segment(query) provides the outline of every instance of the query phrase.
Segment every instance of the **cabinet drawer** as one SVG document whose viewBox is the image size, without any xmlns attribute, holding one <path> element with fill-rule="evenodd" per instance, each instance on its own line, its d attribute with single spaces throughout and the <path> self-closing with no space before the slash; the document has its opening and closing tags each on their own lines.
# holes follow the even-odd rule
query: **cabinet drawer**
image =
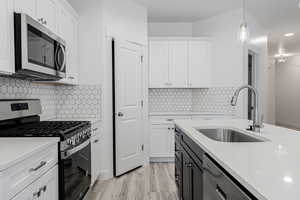
<svg viewBox="0 0 300 200">
<path fill-rule="evenodd" d="M 207 199 L 217 200 L 218 199 L 242 200 L 248 200 L 252 199 L 226 175 L 212 160 L 206 156 L 205 155 L 204 162 L 204 170 L 205 168 L 204 177 L 204 183 L 205 181 L 204 190 L 204 197 Z"/>
<path fill-rule="evenodd" d="M 101 131 L 101 123 L 100 122 L 96 122 L 92 124 L 92 137 L 99 135 L 100 135 Z"/>
<path fill-rule="evenodd" d="M 174 124 L 174 120 L 185 120 L 192 119 L 188 116 L 152 116 L 154 117 L 150 117 L 150 123 L 153 124 Z"/>
<path fill-rule="evenodd" d="M 193 157 L 197 157 L 197 159 L 199 159 L 202 163 L 203 159 L 204 151 L 190 138 L 187 136 L 188 135 L 182 134 L 182 145 L 185 145 L 187 151 L 192 152 Z"/>
<path fill-rule="evenodd" d="M 2 174 L 6 188 L 4 190 L 8 199 L 12 198 L 14 196 L 25 188 L 35 180 L 37 179 L 51 168 L 57 164 L 58 160 L 58 145 L 54 145 L 36 154 L 25 160 L 6 170 Z"/>
</svg>

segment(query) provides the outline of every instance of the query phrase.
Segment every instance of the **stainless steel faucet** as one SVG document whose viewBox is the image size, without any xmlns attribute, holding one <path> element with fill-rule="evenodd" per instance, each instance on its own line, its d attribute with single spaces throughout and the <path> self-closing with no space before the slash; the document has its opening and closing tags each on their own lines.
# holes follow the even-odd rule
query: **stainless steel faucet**
<svg viewBox="0 0 300 200">
<path fill-rule="evenodd" d="M 263 126 L 263 118 L 264 117 L 260 116 L 258 106 L 259 101 L 258 100 L 258 90 L 255 88 L 249 85 L 245 85 L 238 88 L 235 92 L 233 98 L 232 96 L 231 104 L 232 106 L 236 106 L 237 104 L 238 97 L 241 91 L 245 89 L 249 89 L 254 95 L 254 109 L 253 107 L 254 112 L 253 121 L 253 125 L 248 129 L 256 132 L 260 132 L 260 130 Z"/>
</svg>

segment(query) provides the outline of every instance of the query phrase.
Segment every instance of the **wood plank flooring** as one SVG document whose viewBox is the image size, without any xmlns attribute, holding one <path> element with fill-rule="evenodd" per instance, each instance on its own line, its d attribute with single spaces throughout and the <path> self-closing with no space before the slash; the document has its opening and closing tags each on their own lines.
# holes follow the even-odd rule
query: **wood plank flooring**
<svg viewBox="0 0 300 200">
<path fill-rule="evenodd" d="M 153 164 L 136 170 L 119 178 L 115 178 L 107 181 L 103 181 L 96 183 L 87 199 L 90 200 L 178 200 L 177 189 L 174 178 L 174 164 L 162 164 Z"/>
</svg>

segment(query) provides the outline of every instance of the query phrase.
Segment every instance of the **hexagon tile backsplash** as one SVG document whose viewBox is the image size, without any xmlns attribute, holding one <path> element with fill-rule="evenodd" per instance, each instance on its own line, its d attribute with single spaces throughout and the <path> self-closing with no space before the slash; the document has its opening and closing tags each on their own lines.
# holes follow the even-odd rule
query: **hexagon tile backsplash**
<svg viewBox="0 0 300 200">
<path fill-rule="evenodd" d="M 57 118 L 94 118 L 101 119 L 101 86 L 95 85 L 82 85 L 78 86 L 62 86 L 58 87 L 56 91 L 57 99 Z"/>
<path fill-rule="evenodd" d="M 232 115 L 236 115 L 236 109 L 230 105 L 230 100 L 234 92 L 234 88 L 212 88 L 208 89 L 149 89 L 149 111 L 153 113 L 154 112 L 200 112 L 219 113 Z"/>
<path fill-rule="evenodd" d="M 0 77 L 0 99 L 41 99 L 42 107 L 43 111 L 42 116 L 41 114 L 42 119 L 61 118 L 94 118 L 101 119 L 101 86 L 99 85 L 68 86 L 64 86 L 60 85 L 59 86 L 34 83 L 24 80 L 15 79 Z"/>
</svg>

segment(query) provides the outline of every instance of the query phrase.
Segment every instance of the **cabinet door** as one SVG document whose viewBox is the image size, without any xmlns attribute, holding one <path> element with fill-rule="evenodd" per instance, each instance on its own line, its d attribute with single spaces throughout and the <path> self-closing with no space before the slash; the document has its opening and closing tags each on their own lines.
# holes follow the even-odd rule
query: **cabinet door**
<svg viewBox="0 0 300 200">
<path fill-rule="evenodd" d="M 56 33 L 57 31 L 57 12 L 58 8 L 57 3 L 55 0 L 37 0 L 37 19 L 43 19 L 44 23 L 42 23 L 52 31 Z"/>
<path fill-rule="evenodd" d="M 183 152 L 182 159 L 183 164 L 182 165 L 182 199 L 185 200 L 192 200 L 192 182 L 191 169 L 192 165 L 191 161 L 189 157 L 186 153 L 187 152 Z"/>
<path fill-rule="evenodd" d="M 164 88 L 169 86 L 169 42 L 163 41 L 150 41 L 149 46 L 149 82 L 150 88 Z"/>
<path fill-rule="evenodd" d="M 41 195 L 39 199 L 40 200 L 58 200 L 58 167 L 57 165 L 49 171 L 39 179 L 36 183 L 38 186 L 40 192 L 41 190 Z"/>
<path fill-rule="evenodd" d="M 171 87 L 176 88 L 183 88 L 188 86 L 188 42 L 186 41 L 171 41 L 170 43 L 169 52 L 170 50 L 170 55 L 169 60 L 170 58 L 169 75 L 170 83 Z"/>
<path fill-rule="evenodd" d="M 211 52 L 211 43 L 208 41 L 190 41 L 189 44 L 189 87 L 194 88 L 206 88 L 211 86 L 211 71 L 212 66 L 211 61 L 212 63 Z"/>
<path fill-rule="evenodd" d="M 66 78 L 59 81 L 60 82 L 68 84 L 77 85 L 79 82 L 79 70 L 78 49 L 78 24 L 76 19 L 64 9 L 60 9 L 59 22 L 59 33 L 61 36 L 66 42 L 66 55 Z"/>
<path fill-rule="evenodd" d="M 174 157 L 174 149 L 172 149 L 172 147 L 174 148 L 174 141 L 172 145 L 172 138 L 173 136 L 174 137 L 174 133 L 172 137 L 170 130 L 170 125 L 151 125 L 151 129 L 150 148 L 151 153 L 150 156 L 153 157 Z"/>
<path fill-rule="evenodd" d="M 193 164 L 191 169 L 191 173 L 192 181 L 191 180 L 192 188 L 192 200 L 202 200 L 203 198 L 203 171 L 193 162 L 192 162 Z"/>
<path fill-rule="evenodd" d="M 37 200 L 38 198 L 38 189 L 36 189 L 35 184 L 36 183 L 33 183 L 20 193 L 15 196 L 12 200 Z"/>
<path fill-rule="evenodd" d="M 14 4 L 15 12 L 21 13 L 25 13 L 35 19 L 37 18 L 36 14 L 37 10 L 36 8 L 37 0 L 14 0 Z"/>
<path fill-rule="evenodd" d="M 101 147 L 100 144 L 100 136 L 99 134 L 95 136 L 92 139 L 91 151 L 92 163 L 91 162 L 92 166 L 91 168 L 92 172 L 92 179 L 91 184 L 93 185 L 97 179 L 100 173 L 100 163 L 101 165 L 100 158 Z"/>
<path fill-rule="evenodd" d="M 13 19 L 14 2 L 11 0 L 1 0 L 0 3 L 0 25 L 1 29 L 0 34 L 0 73 L 9 74 L 14 73 L 15 69 L 14 64 L 14 42 L 14 23 Z"/>
</svg>

